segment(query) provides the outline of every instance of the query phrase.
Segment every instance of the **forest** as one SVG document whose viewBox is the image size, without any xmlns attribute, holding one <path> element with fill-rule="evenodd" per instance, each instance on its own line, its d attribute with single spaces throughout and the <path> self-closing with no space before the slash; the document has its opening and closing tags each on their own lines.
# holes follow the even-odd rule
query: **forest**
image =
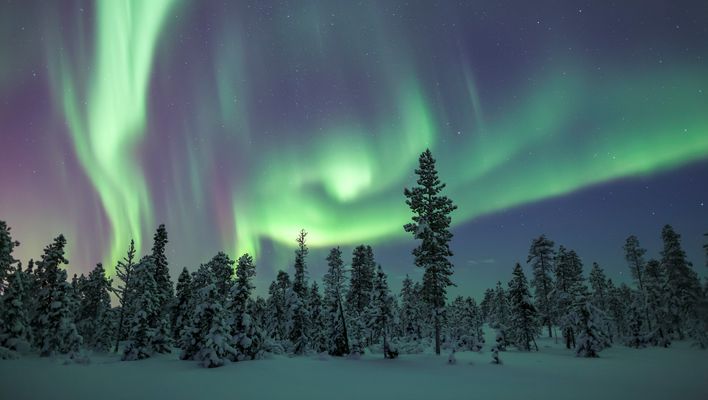
<svg viewBox="0 0 708 400">
<path fill-rule="evenodd" d="M 411 210 L 411 221 L 402 227 L 418 243 L 413 252 L 416 267 L 424 269 L 421 282 L 406 277 L 399 294 L 391 293 L 385 269 L 376 262 L 372 246 L 357 245 L 349 261 L 338 246 L 331 249 L 326 259 L 328 268 L 321 283 L 309 281 L 307 232 L 303 229 L 297 235 L 292 271 L 279 271 L 264 297 L 256 296 L 253 280 L 257 270 L 253 256 L 245 253 L 235 260 L 222 251 L 193 270 L 183 269 L 174 285 L 167 258 L 168 234 L 164 224 L 157 227 L 150 252 L 139 257 L 132 240 L 111 278 L 100 263 L 88 274 L 67 278 L 64 235 L 57 236 L 36 261 L 21 262 L 13 257 L 13 249 L 19 245 L 6 222 L 0 222 L 0 359 L 14 359 L 26 354 L 64 358 L 70 362 L 88 363 L 92 354 L 112 353 L 123 361 L 143 360 L 160 353 L 179 352 L 179 358 L 210 368 L 236 362 L 260 359 L 271 353 L 298 356 L 317 354 L 356 358 L 368 352 L 389 360 L 434 349 L 435 354 L 450 353 L 447 360 L 454 362 L 456 352 L 489 350 L 492 363 L 502 364 L 502 353 L 511 347 L 526 352 L 540 351 L 536 339 L 545 336 L 561 339 L 568 351 L 579 357 L 601 357 L 601 352 L 610 346 L 645 347 L 670 347 L 674 341 L 690 340 L 699 350 L 708 347 L 708 281 L 702 282 L 681 246 L 681 236 L 668 224 L 661 231 L 663 246 L 660 259 L 645 259 L 646 252 L 635 235 L 627 238 L 623 248 L 633 284 L 611 282 L 596 262 L 587 270 L 578 254 L 543 235 L 531 240 L 527 261 L 531 273 L 528 279 L 520 263 L 511 268 L 511 279 L 486 290 L 480 300 L 472 296 L 448 298 L 447 289 L 454 284 L 450 226 L 456 205 L 443 194 L 445 187 L 437 173 L 431 151 L 420 154 L 416 186 L 404 190 L 405 203 Z M 484 327 L 496 331 L 494 342 L 485 343 Z"/>
</svg>

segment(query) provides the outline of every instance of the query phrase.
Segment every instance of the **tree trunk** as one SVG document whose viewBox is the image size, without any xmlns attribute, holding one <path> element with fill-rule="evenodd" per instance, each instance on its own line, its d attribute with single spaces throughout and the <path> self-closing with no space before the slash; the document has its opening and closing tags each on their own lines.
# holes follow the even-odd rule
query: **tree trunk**
<svg viewBox="0 0 708 400">
<path fill-rule="evenodd" d="M 552 325 L 550 319 L 548 319 L 548 332 L 549 338 L 551 338 L 553 337 L 552 332 Z"/>
<path fill-rule="evenodd" d="M 124 315 L 124 307 L 121 307 L 119 323 L 116 335 L 115 345 L 114 349 L 114 353 L 118 351 L 119 343 L 123 329 Z"/>
</svg>

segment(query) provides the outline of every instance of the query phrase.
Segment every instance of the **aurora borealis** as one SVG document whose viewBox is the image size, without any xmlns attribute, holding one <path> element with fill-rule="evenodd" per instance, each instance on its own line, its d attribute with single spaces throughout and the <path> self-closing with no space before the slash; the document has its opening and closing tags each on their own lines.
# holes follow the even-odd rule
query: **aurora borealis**
<svg viewBox="0 0 708 400">
<path fill-rule="evenodd" d="M 298 230 L 304 227 L 314 248 L 311 273 L 319 277 L 325 262 L 316 249 L 370 243 L 380 250 L 380 261 L 397 275 L 414 274 L 409 252 L 412 245 L 401 227 L 409 217 L 402 191 L 411 184 L 418 154 L 430 146 L 457 210 L 454 215 L 457 277 L 484 286 L 509 274 L 516 258 L 524 260 L 531 238 L 546 231 L 555 241 L 577 248 L 587 264 L 598 259 L 615 276 L 625 267 L 619 251 L 624 237 L 634 232 L 652 251 L 663 223 L 673 223 L 681 234 L 693 263 L 701 266 L 701 235 L 708 225 L 708 83 L 708 5 L 701 1 L 557 2 L 306 1 L 192 2 L 169 0 L 134 1 L 50 2 L 4 1 L 0 7 L 0 135 L 3 144 L 0 162 L 0 219 L 6 219 L 23 245 L 17 250 L 22 258 L 36 257 L 53 235 L 63 231 L 69 239 L 72 272 L 88 271 L 96 261 L 112 265 L 123 254 L 131 237 L 144 250 L 159 222 L 168 225 L 172 274 L 185 266 L 192 268 L 223 248 L 233 256 L 248 251 L 256 255 L 265 282 L 276 269 L 288 267 Z"/>
</svg>

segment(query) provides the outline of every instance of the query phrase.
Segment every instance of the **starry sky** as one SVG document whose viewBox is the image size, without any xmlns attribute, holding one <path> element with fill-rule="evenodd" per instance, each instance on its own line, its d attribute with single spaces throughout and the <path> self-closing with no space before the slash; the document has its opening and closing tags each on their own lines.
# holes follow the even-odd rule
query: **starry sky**
<svg viewBox="0 0 708 400">
<path fill-rule="evenodd" d="M 413 185 L 417 156 L 426 148 L 432 149 L 448 194 L 460 208 L 454 212 L 455 294 L 479 294 L 498 280 L 508 280 L 515 261 L 525 261 L 531 239 L 544 232 L 557 243 L 576 249 L 587 265 L 597 260 L 617 282 L 628 280 L 621 247 L 628 234 L 636 234 L 651 256 L 659 254 L 661 226 L 669 222 L 682 234 L 684 247 L 701 275 L 707 275 L 702 247 L 708 226 L 708 20 L 707 1 L 342 1 L 44 1 L 0 0 L 0 219 L 7 220 L 21 244 L 19 258 L 38 257 L 44 245 L 62 231 L 69 240 L 70 273 L 88 272 L 97 261 L 107 263 L 109 272 L 133 237 L 141 251 L 148 251 L 155 226 L 165 222 L 170 236 L 169 257 L 174 277 L 183 266 L 193 269 L 221 249 L 235 257 L 244 252 L 255 254 L 259 269 L 257 284 L 261 293 L 279 268 L 291 268 L 296 235 L 301 227 L 309 231 L 311 278 L 319 279 L 324 272 L 327 248 L 340 244 L 347 254 L 355 244 L 370 243 L 396 289 L 405 275 L 420 277 L 409 252 L 415 244 L 401 227 L 410 218 L 402 188 Z"/>
</svg>

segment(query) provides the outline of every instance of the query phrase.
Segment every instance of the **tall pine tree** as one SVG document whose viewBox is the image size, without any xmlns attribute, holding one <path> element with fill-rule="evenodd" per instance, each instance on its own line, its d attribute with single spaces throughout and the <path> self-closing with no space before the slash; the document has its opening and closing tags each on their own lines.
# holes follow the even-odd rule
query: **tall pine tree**
<svg viewBox="0 0 708 400">
<path fill-rule="evenodd" d="M 421 154 L 419 158 L 419 167 L 414 171 L 418 176 L 417 185 L 411 189 L 406 188 L 403 193 L 407 199 L 406 203 L 413 213 L 412 222 L 404 226 L 405 231 L 413 234 L 414 238 L 421 241 L 420 245 L 413 250 L 416 265 L 424 269 L 423 281 L 424 297 L 433 309 L 433 320 L 435 336 L 435 348 L 436 354 L 440 355 L 442 313 L 444 309 L 447 288 L 453 284 L 450 278 L 453 272 L 453 266 L 449 259 L 453 254 L 450 249 L 449 244 L 453 236 L 449 229 L 451 222 L 450 214 L 457 208 L 449 198 L 441 194 L 446 185 L 439 180 L 435 165 L 435 161 L 429 149 Z"/>
<path fill-rule="evenodd" d="M 341 249 L 336 247 L 331 249 L 327 259 L 328 269 L 323 279 L 324 287 L 324 314 L 326 337 L 328 338 L 327 349 L 330 355 L 341 356 L 350 353 L 348 337 L 347 324 L 342 298 L 346 290 L 346 277 L 343 265 Z"/>
<path fill-rule="evenodd" d="M 552 273 L 553 269 L 553 262 L 555 254 L 554 247 L 554 243 L 543 235 L 538 238 L 533 240 L 529 252 L 527 263 L 531 263 L 533 270 L 533 278 L 530 285 L 534 288 L 536 308 L 538 310 L 541 324 L 547 327 L 549 337 L 552 337 L 553 313 L 553 301 L 552 297 L 553 287 Z"/>
<path fill-rule="evenodd" d="M 131 321 L 133 316 L 132 312 L 134 311 L 131 302 L 134 297 L 134 283 L 132 279 L 135 266 L 135 256 L 136 252 L 134 242 L 134 240 L 131 240 L 126 256 L 117 263 L 115 272 L 117 277 L 120 282 L 116 281 L 119 284 L 113 289 L 118 301 L 119 309 L 118 324 L 115 335 L 114 353 L 118 351 L 119 342 L 128 336 L 127 321 Z"/>
<path fill-rule="evenodd" d="M 525 351 L 531 351 L 532 345 L 538 352 L 538 347 L 535 340 L 539 330 L 537 312 L 531 301 L 531 296 L 526 277 L 519 263 L 517 263 L 512 274 L 513 277 L 509 284 L 508 294 L 510 307 L 510 313 L 508 335 L 509 340 L 519 349 Z"/>
</svg>

